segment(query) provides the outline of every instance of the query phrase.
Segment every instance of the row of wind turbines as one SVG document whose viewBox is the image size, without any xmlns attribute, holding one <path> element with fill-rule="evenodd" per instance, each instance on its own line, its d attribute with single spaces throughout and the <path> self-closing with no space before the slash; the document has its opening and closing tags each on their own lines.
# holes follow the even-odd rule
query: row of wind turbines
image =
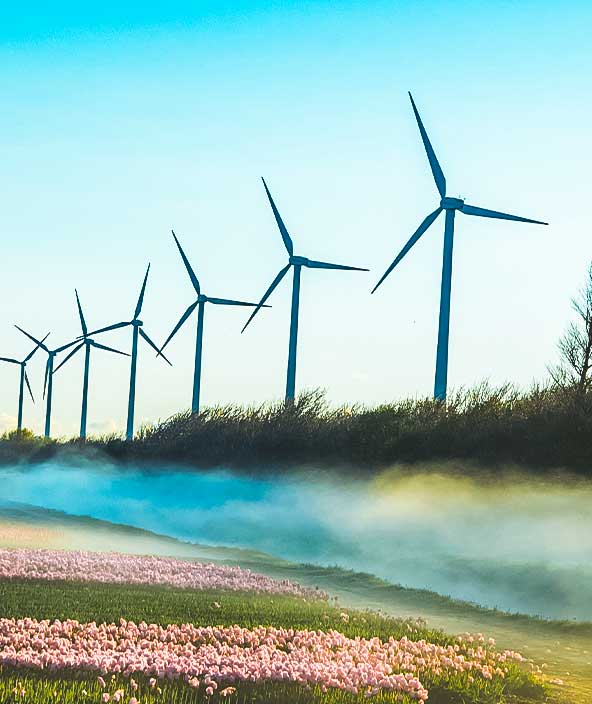
<svg viewBox="0 0 592 704">
<path fill-rule="evenodd" d="M 34 402 L 26 366 L 39 349 L 47 354 L 43 395 L 46 401 L 45 436 L 50 437 L 53 384 L 53 375 L 80 351 L 85 350 L 80 429 L 80 438 L 86 438 L 90 361 L 92 348 L 131 357 L 126 436 L 128 440 L 133 438 L 138 352 L 139 338 L 143 339 L 166 363 L 171 364 L 163 352 L 180 329 L 197 309 L 197 325 L 191 411 L 198 414 L 200 403 L 201 375 L 205 304 L 250 307 L 254 309 L 243 327 L 243 333 L 261 309 L 269 307 L 266 303 L 291 268 L 293 272 L 286 389 L 285 398 L 288 404 L 295 399 L 297 350 L 301 273 L 303 268 L 351 271 L 369 271 L 364 268 L 319 261 L 294 254 L 294 244 L 264 179 L 264 187 L 288 256 L 287 264 L 280 270 L 258 303 L 206 296 L 203 292 L 198 279 L 176 235 L 172 234 L 187 273 L 195 291 L 195 298 L 183 313 L 162 346 L 158 347 L 145 331 L 140 318 L 150 267 L 146 271 L 132 319 L 112 324 L 89 332 L 77 291 L 76 300 L 82 334 L 64 345 L 51 349 L 46 344 L 47 337 L 37 338 L 20 327 L 15 326 L 36 345 L 23 360 L 0 356 L 0 361 L 20 366 L 20 378 L 17 429 L 22 430 L 24 392 L 26 388 Z M 434 391 L 434 397 L 443 402 L 446 398 L 447 385 L 453 245 L 456 213 L 481 217 L 544 225 L 549 223 L 469 205 L 463 199 L 446 196 L 446 180 L 411 94 L 410 100 L 440 200 L 437 208 L 426 217 L 386 270 L 370 293 L 375 292 L 409 251 L 442 213 L 445 212 L 444 239 L 439 321 Z M 93 336 L 126 327 L 132 327 L 131 354 L 98 342 Z M 55 356 L 69 350 L 65 358 L 54 368 Z"/>
</svg>

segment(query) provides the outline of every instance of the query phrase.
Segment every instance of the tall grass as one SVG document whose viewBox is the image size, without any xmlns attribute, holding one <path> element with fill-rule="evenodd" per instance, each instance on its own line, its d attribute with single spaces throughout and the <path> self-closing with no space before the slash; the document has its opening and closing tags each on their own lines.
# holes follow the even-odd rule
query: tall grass
<svg viewBox="0 0 592 704">
<path fill-rule="evenodd" d="M 373 470 L 393 463 L 459 459 L 481 463 L 511 463 L 536 468 L 567 467 L 584 474 L 592 474 L 592 393 L 569 388 L 535 386 L 524 392 L 508 384 L 497 388 L 484 383 L 473 388 L 454 392 L 444 404 L 427 398 L 409 399 L 373 407 L 360 405 L 332 407 L 320 390 L 303 393 L 291 407 L 279 402 L 252 406 L 229 405 L 206 408 L 198 416 L 186 411 L 140 430 L 134 442 L 126 443 L 119 435 L 90 439 L 85 444 L 86 451 L 99 450 L 117 459 L 177 461 L 200 467 L 223 465 L 243 468 L 303 464 L 351 466 Z M 58 447 L 55 443 L 47 445 L 33 439 L 27 441 L 11 439 L 0 442 L 0 459 L 28 452 L 32 458 L 47 456 Z M 60 446 L 80 450 L 80 443 L 72 441 Z"/>
<path fill-rule="evenodd" d="M 395 463 L 453 459 L 471 460 L 481 463 L 512 463 L 543 467 L 569 467 L 592 475 L 592 393 L 582 393 L 575 390 L 536 386 L 524 393 L 509 385 L 495 388 L 482 384 L 471 389 L 455 392 L 444 405 L 432 399 L 410 399 L 370 408 L 362 405 L 331 407 L 320 390 L 303 393 L 292 407 L 280 403 L 246 406 L 231 405 L 208 408 L 197 416 L 185 411 L 153 426 L 144 427 L 131 445 L 113 438 L 92 443 L 116 457 L 160 458 L 198 465 L 225 465 L 331 464 L 373 468 Z"/>
</svg>

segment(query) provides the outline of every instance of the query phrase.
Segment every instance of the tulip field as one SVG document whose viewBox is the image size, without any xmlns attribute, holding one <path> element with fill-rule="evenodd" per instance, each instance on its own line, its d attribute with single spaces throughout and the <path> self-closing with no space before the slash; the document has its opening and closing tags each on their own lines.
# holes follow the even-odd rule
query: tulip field
<svg viewBox="0 0 592 704">
<path fill-rule="evenodd" d="M 30 550 L 0 550 L 0 579 L 24 578 L 31 579 L 138 584 L 166 585 L 176 587 L 196 589 L 217 589 L 255 593 L 273 593 L 320 599 L 326 599 L 327 595 L 321 591 L 308 589 L 287 580 L 277 581 L 241 568 L 198 563 L 160 557 L 140 556 L 111 553 L 95 553 L 84 551 Z"/>
<path fill-rule="evenodd" d="M 276 580 L 236 567 L 163 558 L 84 552 L 18 549 L 0 551 L 0 703 L 119 702 L 126 704 L 213 702 L 381 702 L 463 704 L 546 701 L 546 691 L 530 664 L 518 652 L 496 649 L 494 641 L 481 634 L 448 635 L 414 619 L 395 619 L 376 612 L 346 610 L 321 590 L 307 588 L 287 580 Z"/>
</svg>

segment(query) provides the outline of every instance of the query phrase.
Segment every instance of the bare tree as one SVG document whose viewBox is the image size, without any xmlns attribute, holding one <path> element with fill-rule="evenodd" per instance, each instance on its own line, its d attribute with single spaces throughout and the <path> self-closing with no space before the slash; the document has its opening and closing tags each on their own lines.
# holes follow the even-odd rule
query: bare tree
<svg viewBox="0 0 592 704">
<path fill-rule="evenodd" d="M 548 369 L 554 382 L 559 385 L 576 387 L 581 391 L 585 391 L 592 387 L 592 265 L 589 266 L 585 285 L 572 300 L 572 308 L 576 315 L 576 320 L 570 324 L 558 343 L 561 360 L 559 364 Z"/>
</svg>

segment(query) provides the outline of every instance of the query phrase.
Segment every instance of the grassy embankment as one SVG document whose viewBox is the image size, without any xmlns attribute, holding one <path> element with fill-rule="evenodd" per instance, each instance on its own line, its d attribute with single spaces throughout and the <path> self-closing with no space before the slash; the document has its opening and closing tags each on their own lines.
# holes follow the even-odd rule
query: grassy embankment
<svg viewBox="0 0 592 704">
<path fill-rule="evenodd" d="M 83 445 L 76 440 L 46 441 L 26 433 L 20 437 L 13 433 L 0 439 L 0 462 L 35 461 L 50 457 L 57 452 L 101 452 L 115 460 L 179 462 L 198 467 L 222 465 L 245 469 L 308 464 L 356 467 L 356 472 L 375 470 L 396 462 L 414 462 L 453 459 L 463 459 L 479 464 L 515 464 L 539 472 L 554 468 L 567 468 L 584 475 L 592 474 L 592 393 L 581 393 L 573 389 L 535 387 L 523 393 L 508 385 L 495 390 L 485 384 L 450 396 L 445 405 L 430 399 L 407 400 L 375 407 L 330 407 L 320 391 L 304 393 L 291 408 L 279 403 L 248 407 L 235 405 L 207 408 L 197 416 L 186 412 L 141 429 L 133 442 L 127 443 L 119 436 L 92 438 Z"/>
<path fill-rule="evenodd" d="M 0 583 L 0 616 L 17 618 L 26 616 L 39 619 L 74 618 L 80 621 L 118 622 L 120 618 L 164 624 L 190 622 L 206 625 L 238 625 L 251 628 L 258 625 L 317 630 L 337 630 L 350 637 L 408 637 L 415 640 L 424 639 L 443 645 L 453 642 L 453 638 L 441 631 L 428 628 L 424 622 L 394 618 L 376 613 L 350 611 L 345 623 L 340 608 L 331 604 L 275 595 L 270 596 L 212 591 L 196 591 L 152 586 L 5 581 Z M 421 677 L 430 692 L 429 704 L 492 704 L 548 701 L 544 688 L 528 673 L 528 668 L 513 663 L 506 678 L 489 681 L 479 677 L 471 684 L 465 675 L 434 675 Z M 26 701 L 33 704 L 98 702 L 105 689 L 99 686 L 97 678 L 86 674 L 59 674 L 24 672 L 5 668 L 0 673 L 0 702 Z M 335 690 L 323 693 L 316 687 L 309 688 L 287 683 L 238 683 L 236 692 L 223 700 L 229 702 L 265 702 L 269 704 L 284 702 L 307 702 L 340 703 L 369 701 L 363 693 L 358 696 Z M 162 692 L 150 687 L 145 678 L 138 677 L 139 691 L 132 693 L 129 680 L 119 677 L 106 687 L 112 692 L 121 687 L 126 691 L 126 703 L 133 694 L 141 704 L 152 702 L 213 702 L 219 699 L 216 695 L 210 697 L 179 682 L 159 682 Z M 389 692 L 375 696 L 371 701 L 382 702 L 408 701 Z M 213 609 L 213 602 L 219 602 L 220 608 Z"/>
<path fill-rule="evenodd" d="M 333 568 L 296 564 L 256 551 L 191 544 L 128 526 L 111 524 L 86 517 L 76 517 L 42 509 L 22 507 L 8 511 L 0 509 L 0 547 L 39 547 L 103 551 L 118 550 L 134 554 L 174 555 L 184 559 L 241 566 L 277 579 L 289 579 L 311 587 L 318 586 L 333 595 L 338 595 L 341 606 L 359 610 L 369 608 L 396 618 L 420 615 L 426 619 L 432 628 L 455 634 L 467 631 L 473 633 L 481 631 L 488 637 L 494 636 L 500 648 L 517 649 L 540 665 L 546 663 L 547 680 L 561 678 L 565 685 L 553 686 L 553 695 L 574 703 L 592 701 L 592 623 L 556 622 L 481 608 L 475 605 L 457 601 L 428 591 L 404 588 L 369 575 Z"/>
</svg>

